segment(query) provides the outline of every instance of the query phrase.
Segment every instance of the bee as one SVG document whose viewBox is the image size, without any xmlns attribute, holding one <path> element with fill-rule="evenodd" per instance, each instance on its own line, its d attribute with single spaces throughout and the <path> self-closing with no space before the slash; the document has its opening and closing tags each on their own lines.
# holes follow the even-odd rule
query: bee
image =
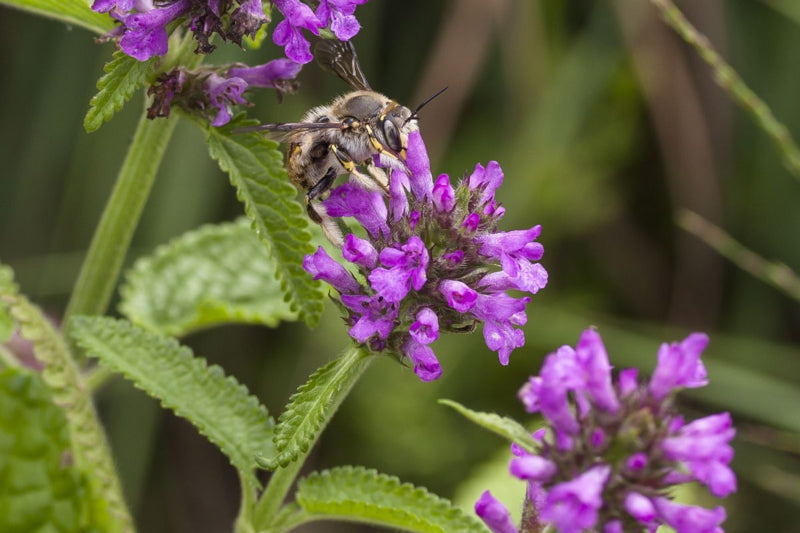
<svg viewBox="0 0 800 533">
<path fill-rule="evenodd" d="M 332 187 L 338 176 L 346 174 L 366 188 L 388 194 L 388 172 L 375 164 L 374 156 L 378 156 L 381 167 L 407 169 L 405 162 L 409 134 L 418 129 L 418 111 L 445 89 L 430 97 L 413 111 L 372 89 L 363 74 L 353 45 L 349 42 L 322 39 L 316 43 L 315 56 L 322 67 L 333 72 L 354 90 L 335 98 L 330 104 L 312 108 L 297 123 L 275 123 L 243 128 L 236 131 L 267 131 L 272 138 L 287 143 L 286 166 L 289 177 L 296 186 L 306 192 L 306 205 L 308 216 L 321 226 L 327 238 L 340 247 L 343 243 L 341 231 L 337 223 L 327 215 L 320 201 Z"/>
</svg>

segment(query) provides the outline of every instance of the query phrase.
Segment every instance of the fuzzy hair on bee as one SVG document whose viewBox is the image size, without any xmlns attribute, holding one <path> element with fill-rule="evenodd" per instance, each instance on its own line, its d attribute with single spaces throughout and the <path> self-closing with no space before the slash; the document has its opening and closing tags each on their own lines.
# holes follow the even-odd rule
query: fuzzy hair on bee
<svg viewBox="0 0 800 533">
<path fill-rule="evenodd" d="M 417 112 L 444 89 L 424 102 L 414 111 L 371 89 L 361 70 L 354 47 L 351 43 L 335 40 L 319 40 L 315 48 L 315 56 L 322 67 L 333 72 L 352 87 L 353 91 L 335 98 L 330 104 L 311 108 L 298 123 L 265 124 L 241 129 L 235 131 L 266 131 L 272 138 L 288 144 L 286 162 L 287 173 L 294 184 L 306 192 L 306 204 L 309 217 L 320 224 L 329 241 L 340 247 L 343 243 L 343 237 L 337 222 L 326 215 L 323 205 L 320 201 L 331 188 L 339 175 L 347 175 L 366 189 L 388 193 L 388 169 L 399 167 L 405 169 L 406 152 L 409 134 L 418 129 Z M 375 165 L 374 156 L 379 158 L 380 166 Z"/>
</svg>

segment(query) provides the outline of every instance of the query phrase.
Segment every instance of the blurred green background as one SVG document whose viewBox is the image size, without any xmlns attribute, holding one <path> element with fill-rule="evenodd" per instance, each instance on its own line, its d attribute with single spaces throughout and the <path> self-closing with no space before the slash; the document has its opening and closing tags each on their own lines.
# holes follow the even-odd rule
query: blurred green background
<svg viewBox="0 0 800 533">
<path fill-rule="evenodd" d="M 445 371 L 441 381 L 427 385 L 388 358 L 373 365 L 325 433 L 307 466 L 309 470 L 344 464 L 365 464 L 469 505 L 485 486 L 521 488 L 506 475 L 507 446 L 434 401 L 449 397 L 478 410 L 491 410 L 526 420 L 515 393 L 546 355 L 562 344 L 574 344 L 585 327 L 597 325 L 615 365 L 652 368 L 659 343 L 700 329 L 712 335 L 706 359 L 712 384 L 682 397 L 690 415 L 732 410 L 739 431 L 736 442 L 739 492 L 727 500 L 727 531 L 800 532 L 800 315 L 797 301 L 743 272 L 675 224 L 675 212 L 686 207 L 714 222 L 759 255 L 800 270 L 800 186 L 762 130 L 716 86 L 706 65 L 658 19 L 648 1 L 463 0 L 442 2 L 373 0 L 356 11 L 363 28 L 354 41 L 373 87 L 412 107 L 445 85 L 450 89 L 422 112 L 421 128 L 431 153 L 433 171 L 456 177 L 489 160 L 499 160 L 507 178 L 497 196 L 508 209 L 501 230 L 541 225 L 550 285 L 530 303 L 525 347 L 513 353 L 509 367 L 501 367 L 478 335 L 445 338 L 435 345 Z M 95 43 L 89 32 L 0 7 L 0 259 L 14 268 L 23 290 L 58 320 L 144 103 L 139 96 L 95 134 L 84 133 L 82 119 L 112 45 Z M 230 530 L 239 499 L 235 470 L 189 424 L 160 409 L 154 401 L 117 378 L 101 391 L 97 402 L 109 432 L 127 496 L 141 532 L 213 532 Z M 686 0 L 678 4 L 796 136 L 800 137 L 800 8 L 794 0 Z M 277 415 L 290 394 L 316 368 L 336 356 L 348 340 L 335 310 L 329 306 L 318 329 L 288 323 L 278 328 L 226 327 L 191 335 L 184 342 L 247 385 Z M 201 223 L 229 220 L 243 214 L 226 177 L 207 155 L 202 135 L 193 124 L 181 123 L 174 134 L 127 263 Z M 265 122 L 291 121 L 346 90 L 344 84 L 310 64 L 300 73 L 301 89 L 279 105 L 273 93 L 255 95 L 249 113 Z M 281 53 L 269 42 L 262 49 L 243 53 L 227 45 L 214 54 L 214 61 L 242 60 L 257 65 Z M 315 524 L 304 531 L 354 531 L 356 527 Z"/>
</svg>

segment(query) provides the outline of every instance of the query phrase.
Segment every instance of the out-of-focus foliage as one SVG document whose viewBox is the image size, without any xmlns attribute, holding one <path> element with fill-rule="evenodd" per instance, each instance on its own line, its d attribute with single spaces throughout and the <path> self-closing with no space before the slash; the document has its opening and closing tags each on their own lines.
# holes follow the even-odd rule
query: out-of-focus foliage
<svg viewBox="0 0 800 533">
<path fill-rule="evenodd" d="M 297 317 L 283 297 L 278 281 L 275 277 L 275 260 L 250 228 L 250 224 L 245 218 L 236 222 L 206 226 L 187 233 L 157 249 L 153 255 L 140 258 L 129 272 L 125 283 L 121 289 L 122 301 L 119 309 L 133 322 L 147 328 L 174 336 L 182 336 L 193 331 L 223 323 L 252 323 L 275 327 L 283 320 L 293 320 Z"/>
<path fill-rule="evenodd" d="M 51 531 L 62 533 L 85 531 L 91 527 L 88 498 L 84 480 L 72 463 L 69 433 L 64 413 L 54 405 L 45 385 L 37 374 L 29 370 L 9 368 L 0 371 L 0 478 L 0 530 L 11 533 L 22 533 Z"/>
<path fill-rule="evenodd" d="M 319 470 L 343 464 L 364 464 L 450 497 L 474 475 L 492 477 L 479 467 L 507 445 L 436 402 L 439 397 L 525 420 L 515 393 L 550 350 L 574 342 L 589 324 L 597 325 L 617 366 L 652 368 L 659 341 L 680 339 L 690 330 L 708 331 L 710 386 L 684 400 L 699 414 L 728 408 L 739 428 L 735 465 L 741 488 L 728 505 L 727 531 L 794 531 L 800 499 L 796 489 L 800 468 L 797 419 L 793 411 L 800 393 L 800 315 L 795 300 L 751 277 L 675 226 L 672 214 L 686 207 L 726 230 L 736 240 L 763 257 L 800 271 L 800 190 L 763 132 L 715 85 L 706 66 L 657 17 L 648 2 L 465 0 L 454 2 L 372 0 L 356 11 L 364 30 L 354 39 L 371 86 L 412 107 L 445 85 L 450 89 L 421 111 L 421 128 L 431 152 L 433 171 L 458 175 L 492 159 L 500 161 L 506 179 L 498 198 L 508 210 L 500 230 L 541 224 L 550 284 L 532 303 L 525 348 L 514 353 L 509 367 L 501 367 L 477 336 L 448 337 L 436 343 L 445 373 L 438 383 L 426 384 L 388 358 L 374 362 L 311 453 L 309 468 Z M 57 317 L 62 310 L 141 109 L 140 94 L 92 136 L 81 125 L 112 45 L 93 43 L 91 33 L 4 8 L 0 17 L 0 158 L 5 166 L 0 185 L 0 258 L 14 267 L 23 290 Z M 188 427 L 118 381 L 101 394 L 100 403 L 130 503 L 142 532 L 228 530 L 237 505 L 235 474 L 225 458 Z M 795 136 L 800 138 L 800 72 L 794 51 L 800 47 L 800 25 L 791 1 L 683 2 L 677 4 Z M 185 341 L 238 379 L 276 413 L 313 370 L 336 358 L 347 343 L 345 327 L 330 304 L 313 331 L 301 325 L 229 327 L 195 333 Z M 243 214 L 234 190 L 207 152 L 203 136 L 193 124 L 178 124 L 128 261 L 151 254 L 155 247 L 204 223 L 231 220 Z M 301 88 L 278 104 L 274 94 L 257 95 L 247 113 L 266 123 L 294 120 L 348 88 L 310 63 L 300 74 Z M 221 45 L 219 61 L 241 58 L 256 65 L 274 57 L 275 48 L 267 43 L 245 53 Z"/>
<path fill-rule="evenodd" d="M 103 317 L 78 316 L 70 320 L 69 329 L 72 338 L 89 354 L 123 375 L 148 394 L 161 401 L 164 406 L 189 421 L 227 456 L 244 479 L 251 478 L 255 486 L 254 467 L 256 453 L 268 453 L 271 446 L 273 423 L 266 410 L 248 390 L 233 378 L 226 376 L 219 366 L 209 367 L 204 359 L 194 356 L 188 348 L 180 346 L 173 338 L 156 334 L 139 328 L 126 321 Z"/>
</svg>

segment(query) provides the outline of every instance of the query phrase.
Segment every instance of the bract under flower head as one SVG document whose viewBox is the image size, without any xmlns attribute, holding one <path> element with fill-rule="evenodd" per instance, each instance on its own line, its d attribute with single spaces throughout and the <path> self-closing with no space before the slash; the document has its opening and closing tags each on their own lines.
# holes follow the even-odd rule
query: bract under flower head
<svg viewBox="0 0 800 533">
<path fill-rule="evenodd" d="M 391 164 L 384 169 L 390 177 L 388 198 L 376 191 L 366 190 L 353 181 L 334 188 L 323 204 L 328 217 L 352 217 L 366 230 L 366 238 L 347 235 L 344 240 L 343 257 L 357 268 L 368 283 L 360 286 L 359 297 L 380 306 L 392 305 L 395 312 L 391 332 L 386 336 L 388 314 L 382 315 L 381 328 L 373 327 L 375 320 L 363 318 L 372 315 L 345 303 L 349 323 L 370 325 L 351 329 L 351 336 L 358 342 L 370 345 L 372 340 L 381 340 L 378 345 L 413 362 L 416 374 L 426 380 L 437 378 L 442 371 L 429 345 L 441 331 L 470 331 L 481 323 L 487 347 L 497 352 L 501 364 L 507 364 L 512 351 L 524 345 L 525 337 L 521 328 L 527 321 L 526 308 L 531 296 L 513 297 L 505 292 L 510 289 L 534 294 L 546 285 L 547 273 L 537 262 L 544 251 L 535 240 L 541 232 L 540 227 L 514 232 L 496 232 L 496 225 L 502 210 L 474 209 L 494 201 L 495 190 L 502 180 L 502 171 L 495 161 L 486 166 L 483 178 L 465 179 L 453 187 L 447 175 L 440 175 L 434 184 L 425 145 L 418 130 L 409 133 L 405 164 Z"/>
<path fill-rule="evenodd" d="M 588 530 L 608 532 L 654 530 L 661 524 L 669 525 L 680 533 L 720 533 L 725 514 L 722 508 L 711 510 L 674 503 L 669 498 L 674 485 L 694 480 L 706 485 L 714 496 L 723 497 L 736 490 L 736 478 L 729 466 L 734 454 L 730 442 L 735 434 L 729 413 L 721 413 L 686 423 L 676 410 L 672 397 L 680 387 L 708 380 L 698 356 L 708 341 L 705 335 L 693 334 L 680 343 L 661 346 L 659 364 L 678 369 L 677 378 L 668 378 L 663 370 L 656 370 L 648 384 L 636 383 L 637 372 L 628 369 L 622 370 L 616 384 L 612 378 L 608 356 L 597 332 L 590 329 L 583 333 L 575 350 L 566 345 L 546 358 L 540 376 L 530 378 L 518 394 L 528 413 L 541 412 L 548 424 L 533 436 L 541 448 L 535 456 L 516 446 L 512 446 L 511 474 L 528 482 L 530 501 L 538 516 L 562 533 Z"/>
</svg>

